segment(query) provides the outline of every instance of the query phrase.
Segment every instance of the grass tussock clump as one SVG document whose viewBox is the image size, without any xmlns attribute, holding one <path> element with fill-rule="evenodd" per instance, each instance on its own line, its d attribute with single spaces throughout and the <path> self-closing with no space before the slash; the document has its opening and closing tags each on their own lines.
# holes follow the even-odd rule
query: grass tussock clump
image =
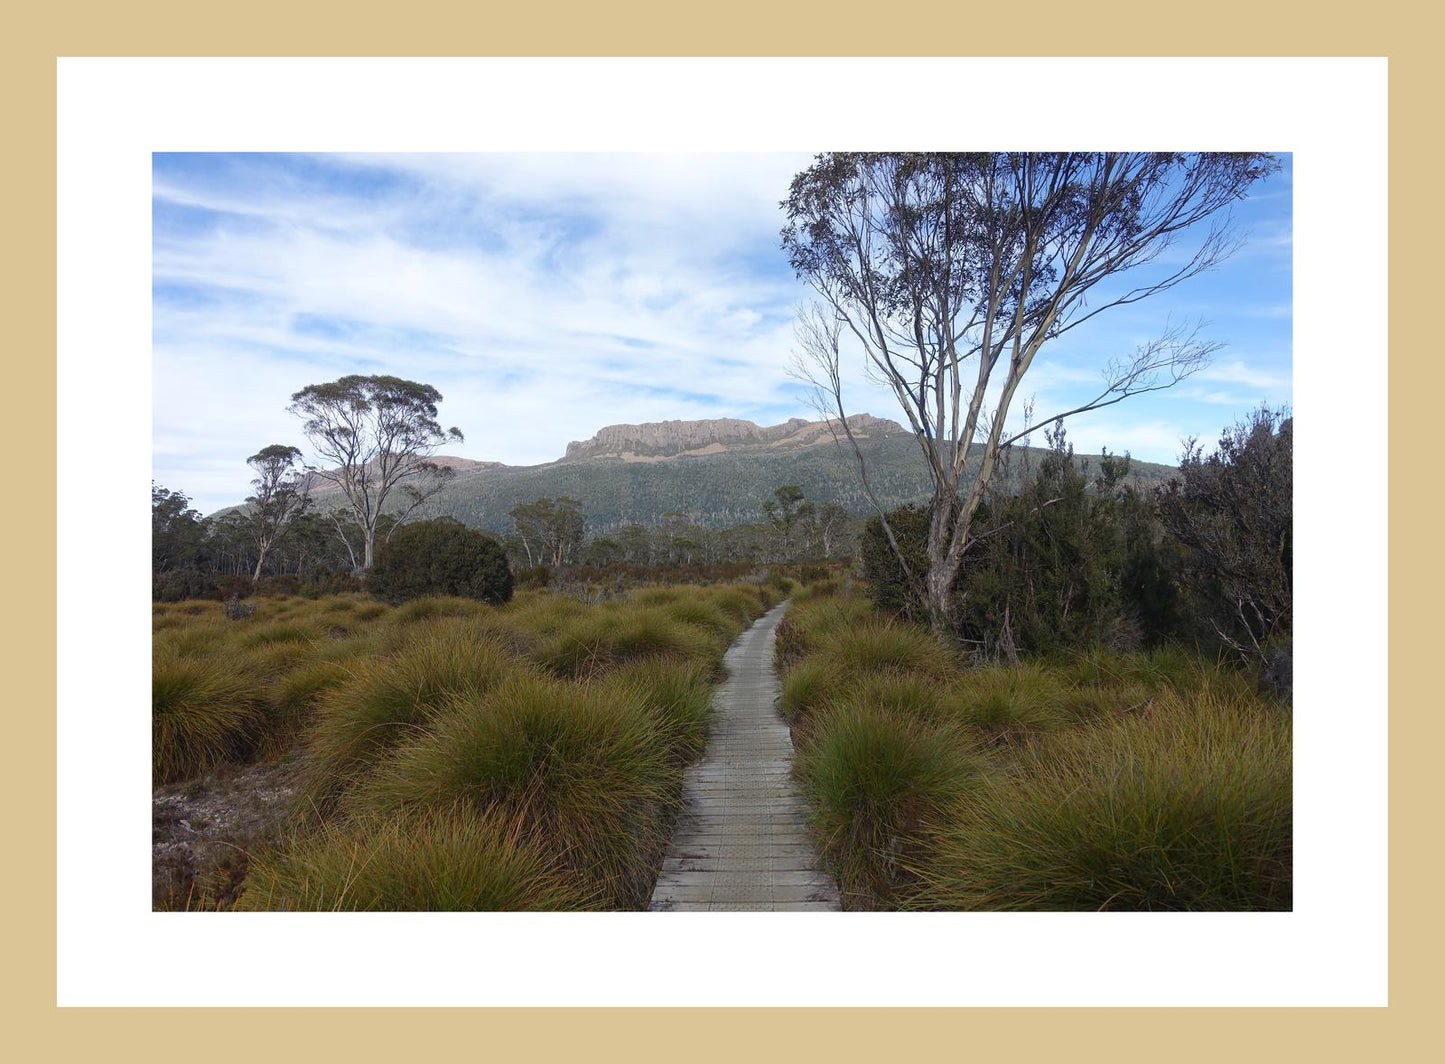
<svg viewBox="0 0 1445 1064">
<path fill-rule="evenodd" d="M 596 900 L 582 880 L 560 873 L 551 857 L 540 847 L 522 842 L 514 826 L 461 809 L 347 825 L 326 824 L 313 834 L 253 857 L 237 908 L 249 910 L 332 911 L 477 911 L 574 910 L 595 908 Z"/>
<path fill-rule="evenodd" d="M 679 763 L 689 763 L 702 753 L 706 745 L 712 708 L 712 669 L 702 662 L 677 662 L 654 659 L 634 662 L 617 668 L 607 676 L 600 687 L 599 696 L 619 706 L 655 715 L 666 729 L 668 746 Z"/>
<path fill-rule="evenodd" d="M 851 675 L 911 672 L 941 680 L 954 674 L 955 665 L 947 649 L 925 629 L 909 623 L 870 621 L 839 628 L 821 639 L 818 654 L 842 672 Z"/>
<path fill-rule="evenodd" d="M 948 729 L 865 706 L 838 707 L 826 710 L 813 738 L 795 760 L 795 772 L 815 803 L 812 819 L 823 852 L 852 908 L 890 907 L 909 886 L 903 871 L 922 823 L 957 800 L 979 772 L 962 739 Z"/>
<path fill-rule="evenodd" d="M 1253 699 L 1228 699 L 1207 693 L 1162 695 L 1149 712 L 1080 728 L 1026 753 L 1015 772 L 994 775 L 962 797 L 932 828 L 932 856 L 916 869 L 927 885 L 914 902 L 929 908 L 1067 910 L 1278 910 L 1291 908 L 1292 823 L 1289 714 Z"/>
<path fill-rule="evenodd" d="M 400 624 L 412 624 L 417 622 L 445 618 L 463 618 L 474 617 L 489 611 L 493 608 L 476 599 L 452 596 L 425 596 L 412 599 L 394 608 L 391 614 L 392 622 Z"/>
<path fill-rule="evenodd" d="M 1289 714 L 1255 694 L 1253 676 L 1173 647 L 1128 654 L 1096 648 L 1017 665 L 968 666 L 922 627 L 885 619 L 844 591 L 798 603 L 780 628 L 777 658 L 784 672 L 781 708 L 794 728 L 797 773 L 812 804 L 821 849 L 842 883 L 850 907 L 961 909 L 1288 909 L 1291 893 Z"/>
<path fill-rule="evenodd" d="M 560 676 L 583 679 L 603 673 L 622 663 L 649 658 L 672 658 L 684 660 L 720 660 L 723 649 L 711 632 L 678 621 L 659 608 L 621 608 L 597 610 L 568 623 L 553 635 L 539 641 L 532 651 L 532 659 Z"/>
<path fill-rule="evenodd" d="M 705 748 L 712 692 L 727 645 L 776 598 L 771 588 L 719 587 L 656 588 L 629 598 L 589 603 L 567 594 L 525 590 L 504 608 L 438 596 L 392 608 L 354 593 L 320 598 L 262 597 L 233 621 L 215 601 L 154 609 L 156 782 L 191 780 L 215 765 L 287 760 L 286 789 L 299 788 L 295 807 L 280 814 L 295 833 L 226 883 L 250 885 L 243 908 L 629 908 L 646 903 L 681 795 L 681 768 Z"/>
<path fill-rule="evenodd" d="M 481 637 L 487 634 L 467 625 L 427 628 L 406 640 L 397 652 L 383 658 L 356 662 L 346 683 L 327 691 L 318 702 L 316 723 L 310 735 L 308 747 L 312 795 L 319 802 L 344 790 L 354 777 L 376 763 L 382 753 L 407 736 L 430 725 L 453 697 L 481 697 L 522 666 L 504 644 Z"/>
<path fill-rule="evenodd" d="M 453 700 L 435 728 L 404 741 L 357 792 L 353 807 L 369 814 L 393 815 L 406 810 L 446 808 L 459 803 L 518 824 L 527 838 L 542 839 L 575 872 L 586 877 L 619 906 L 640 904 L 652 884 L 652 859 L 665 843 L 661 810 L 677 800 L 681 772 L 669 753 L 668 732 L 659 715 L 639 711 L 599 689 L 587 689 L 545 676 L 513 674 L 485 697 Z"/>
<path fill-rule="evenodd" d="M 245 674 L 221 661 L 200 660 L 182 655 L 168 646 L 157 646 L 152 665 L 153 704 L 153 777 L 157 785 L 197 775 L 223 760 L 244 756 L 257 740 L 264 717 L 251 681 Z"/>
<path fill-rule="evenodd" d="M 1065 686 L 1048 670 L 1038 664 L 968 670 L 946 695 L 946 711 L 956 722 L 976 729 L 993 742 L 1014 742 L 1055 731 L 1069 723 L 1070 718 L 1064 707 Z"/>
<path fill-rule="evenodd" d="M 835 695 L 839 687 L 839 673 L 829 662 L 818 658 L 808 658 L 799 662 L 784 675 L 779 707 L 782 716 L 796 727 L 822 704 L 824 700 Z"/>
</svg>

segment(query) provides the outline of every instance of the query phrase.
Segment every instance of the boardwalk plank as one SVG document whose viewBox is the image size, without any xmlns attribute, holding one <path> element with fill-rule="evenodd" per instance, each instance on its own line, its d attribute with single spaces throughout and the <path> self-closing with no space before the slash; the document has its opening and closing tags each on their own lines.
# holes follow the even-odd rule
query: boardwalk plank
<svg viewBox="0 0 1445 1064">
<path fill-rule="evenodd" d="M 740 637 L 727 654 L 728 679 L 714 693 L 714 725 L 704 757 L 689 770 L 684 787 L 685 802 L 649 906 L 652 911 L 837 911 L 840 907 L 835 883 L 822 869 L 806 828 L 806 807 L 791 779 L 792 747 L 789 729 L 775 711 L 780 688 L 772 663 L 776 629 L 786 605 L 771 610 Z"/>
</svg>

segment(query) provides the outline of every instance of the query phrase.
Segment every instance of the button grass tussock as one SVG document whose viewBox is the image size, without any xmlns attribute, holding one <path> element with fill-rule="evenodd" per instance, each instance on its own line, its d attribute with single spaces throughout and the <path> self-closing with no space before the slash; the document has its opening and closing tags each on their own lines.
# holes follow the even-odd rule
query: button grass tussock
<svg viewBox="0 0 1445 1064">
<path fill-rule="evenodd" d="M 195 890 L 172 905 L 258 909 L 646 909 L 688 798 L 683 775 L 705 763 L 725 651 L 781 597 L 782 580 L 767 584 L 653 587 L 590 599 L 528 587 L 503 606 L 435 595 L 388 607 L 359 594 L 257 599 L 254 615 L 212 602 L 159 603 L 153 611 L 153 773 L 158 795 L 174 805 L 189 789 L 226 788 L 228 776 L 276 781 L 265 804 L 288 812 L 213 869 L 194 868 Z M 796 589 L 771 642 L 779 679 L 777 709 L 793 734 L 792 798 L 820 855 L 848 910 L 1278 910 L 1292 907 L 1291 713 L 1288 706 L 1259 693 L 1250 671 L 1173 645 L 1126 653 L 1095 647 L 1051 652 L 1014 665 L 980 660 L 968 647 L 877 609 L 844 577 L 830 575 Z M 718 857 L 668 857 L 684 880 Z"/>
<path fill-rule="evenodd" d="M 830 597 L 807 596 L 790 611 L 779 633 L 776 658 L 783 673 L 782 709 L 793 727 L 797 775 L 812 804 L 812 826 L 849 908 L 957 910 L 1280 910 L 1292 905 L 1291 716 L 1289 707 L 1261 695 L 1248 671 L 1169 646 L 1129 654 L 1091 648 L 1008 665 L 975 662 L 922 627 L 879 615 L 867 601 L 834 589 Z"/>
<path fill-rule="evenodd" d="M 501 608 L 473 600 L 431 596 L 388 607 L 356 594 L 258 599 L 255 613 L 228 620 L 219 603 L 177 603 L 154 609 L 156 782 L 159 787 L 222 787 L 205 772 L 269 757 L 295 788 L 290 814 L 227 869 L 226 905 L 251 909 L 634 909 L 646 906 L 681 799 L 682 771 L 706 746 L 712 693 L 724 652 L 735 637 L 777 599 L 773 591 L 753 586 L 653 588 L 590 605 L 566 594 L 527 590 Z M 202 892 L 182 904 L 214 907 L 219 894 Z"/>
</svg>

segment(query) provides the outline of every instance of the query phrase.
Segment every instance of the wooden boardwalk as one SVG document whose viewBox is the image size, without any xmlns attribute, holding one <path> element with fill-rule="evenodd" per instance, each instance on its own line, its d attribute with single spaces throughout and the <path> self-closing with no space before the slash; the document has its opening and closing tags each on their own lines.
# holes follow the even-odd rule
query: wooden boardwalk
<svg viewBox="0 0 1445 1064">
<path fill-rule="evenodd" d="M 689 769 L 684 785 L 685 804 L 649 905 L 651 911 L 835 911 L 841 909 L 833 878 L 822 871 L 806 830 L 805 807 L 790 778 L 793 751 L 789 729 L 776 710 L 780 687 L 772 662 L 776 632 L 785 604 L 775 607 L 739 637 L 725 657 L 729 678 L 715 691 L 713 727 L 703 759 Z"/>
</svg>

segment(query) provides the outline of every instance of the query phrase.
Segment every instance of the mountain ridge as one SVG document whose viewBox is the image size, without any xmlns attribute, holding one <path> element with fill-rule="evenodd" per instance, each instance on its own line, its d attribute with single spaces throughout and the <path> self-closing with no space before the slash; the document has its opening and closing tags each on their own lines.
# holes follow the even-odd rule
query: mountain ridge
<svg viewBox="0 0 1445 1064">
<path fill-rule="evenodd" d="M 415 513 L 418 518 L 446 516 L 498 533 L 512 531 L 511 508 L 544 497 L 570 496 L 581 503 L 589 532 L 608 535 L 631 523 L 654 527 L 669 515 L 682 515 L 702 526 L 715 529 L 763 520 L 763 502 L 782 484 L 797 484 L 815 504 L 834 502 L 859 517 L 873 511 L 859 481 L 857 456 L 841 433 L 834 437 L 835 422 L 794 419 L 775 426 L 760 426 L 742 419 L 714 419 L 605 426 L 588 440 L 572 442 L 561 459 L 521 467 L 438 454 L 433 460 L 454 470 L 450 482 Z M 861 413 L 849 417 L 849 426 L 867 463 L 871 487 L 885 508 L 927 501 L 931 487 L 915 436 L 895 422 Z M 1014 468 L 999 479 L 1001 490 L 1012 490 L 1042 455 L 1041 449 L 1014 447 Z M 1128 481 L 1146 489 L 1178 471 L 1172 467 L 1134 461 Z M 314 492 L 327 509 L 339 502 L 337 489 L 328 485 Z M 1078 455 L 1081 461 L 1097 461 L 1098 456 Z"/>
</svg>

